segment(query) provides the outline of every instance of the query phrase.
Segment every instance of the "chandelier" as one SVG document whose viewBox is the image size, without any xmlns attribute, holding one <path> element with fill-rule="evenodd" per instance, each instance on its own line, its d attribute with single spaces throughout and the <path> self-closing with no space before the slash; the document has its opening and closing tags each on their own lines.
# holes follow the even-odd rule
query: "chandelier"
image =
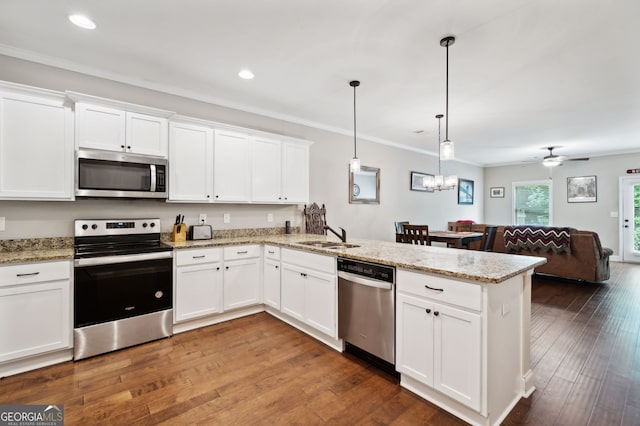
<svg viewBox="0 0 640 426">
<path fill-rule="evenodd" d="M 456 175 L 444 176 L 441 172 L 441 149 L 438 149 L 438 174 L 435 176 L 426 176 L 423 180 L 423 184 L 426 189 L 434 191 L 438 191 L 454 189 L 457 185 L 458 179 Z M 443 117 L 442 113 L 435 116 L 438 120 L 438 144 L 441 148 L 441 119 Z"/>
</svg>

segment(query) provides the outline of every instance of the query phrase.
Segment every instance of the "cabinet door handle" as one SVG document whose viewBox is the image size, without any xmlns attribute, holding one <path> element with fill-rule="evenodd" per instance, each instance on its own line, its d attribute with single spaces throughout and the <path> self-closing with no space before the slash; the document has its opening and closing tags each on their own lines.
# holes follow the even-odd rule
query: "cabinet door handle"
<svg viewBox="0 0 640 426">
<path fill-rule="evenodd" d="M 439 315 L 439 312 L 438 311 L 434 311 L 434 315 L 437 316 Z"/>
<path fill-rule="evenodd" d="M 228 270 L 229 270 L 229 266 L 226 266 L 225 269 Z"/>
<path fill-rule="evenodd" d="M 205 255 L 200 255 L 198 256 L 192 256 L 193 259 L 205 258 Z"/>
<path fill-rule="evenodd" d="M 426 288 L 430 290 L 442 292 L 444 291 L 444 289 L 438 288 L 434 288 L 427 285 L 425 285 L 425 289 Z"/>
<path fill-rule="evenodd" d="M 125 145 L 121 145 L 121 148 L 124 149 L 125 147 Z"/>
<path fill-rule="evenodd" d="M 17 277 L 24 277 L 35 276 L 40 274 L 40 272 L 34 272 L 30 273 L 24 273 L 16 274 Z"/>
<path fill-rule="evenodd" d="M 249 252 L 247 251 L 238 251 L 237 254 L 246 254 Z"/>
<path fill-rule="evenodd" d="M 131 150 L 131 146 L 127 146 L 127 149 L 130 150 Z"/>
<path fill-rule="evenodd" d="M 308 275 L 305 273 L 300 273 L 301 276 L 305 277 Z"/>
<path fill-rule="evenodd" d="M 426 313 L 429 314 L 431 313 L 431 309 L 426 309 Z"/>
<path fill-rule="evenodd" d="M 215 269 L 219 271 L 220 269 L 220 267 L 218 267 Z"/>
<path fill-rule="evenodd" d="M 215 198 L 219 198 L 219 195 L 216 195 Z"/>
<path fill-rule="evenodd" d="M 279 269 L 279 266 L 277 265 L 275 265 L 275 269 Z"/>
</svg>

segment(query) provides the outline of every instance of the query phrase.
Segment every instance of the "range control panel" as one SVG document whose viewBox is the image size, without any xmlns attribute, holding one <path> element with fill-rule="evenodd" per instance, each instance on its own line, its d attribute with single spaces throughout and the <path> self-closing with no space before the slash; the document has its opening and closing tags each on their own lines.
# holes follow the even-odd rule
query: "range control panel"
<svg viewBox="0 0 640 426">
<path fill-rule="evenodd" d="M 119 220 L 115 219 L 75 220 L 74 233 L 75 237 L 86 236 L 120 235 L 160 233 L 160 219 L 154 219 L 131 219 Z"/>
</svg>

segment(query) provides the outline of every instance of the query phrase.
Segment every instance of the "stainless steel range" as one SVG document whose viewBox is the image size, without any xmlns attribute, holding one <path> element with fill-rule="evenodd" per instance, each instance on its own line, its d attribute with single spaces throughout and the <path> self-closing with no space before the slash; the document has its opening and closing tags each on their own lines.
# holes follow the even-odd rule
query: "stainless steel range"
<svg viewBox="0 0 640 426">
<path fill-rule="evenodd" d="M 77 360 L 172 335 L 173 299 L 172 249 L 162 244 L 160 240 L 160 219 L 124 219 L 120 220 L 75 220 L 74 317 L 74 359 Z"/>
</svg>

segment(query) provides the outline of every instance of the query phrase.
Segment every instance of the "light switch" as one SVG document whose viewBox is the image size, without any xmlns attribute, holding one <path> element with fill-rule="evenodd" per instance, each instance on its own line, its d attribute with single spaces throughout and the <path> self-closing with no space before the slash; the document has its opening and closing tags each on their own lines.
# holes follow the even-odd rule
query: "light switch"
<svg viewBox="0 0 640 426">
<path fill-rule="evenodd" d="M 619 216 L 617 211 L 611 211 L 610 213 L 610 217 L 615 218 L 617 218 Z"/>
<path fill-rule="evenodd" d="M 267 216 L 267 222 L 273 222 L 273 215 L 272 213 L 268 213 Z"/>
</svg>

